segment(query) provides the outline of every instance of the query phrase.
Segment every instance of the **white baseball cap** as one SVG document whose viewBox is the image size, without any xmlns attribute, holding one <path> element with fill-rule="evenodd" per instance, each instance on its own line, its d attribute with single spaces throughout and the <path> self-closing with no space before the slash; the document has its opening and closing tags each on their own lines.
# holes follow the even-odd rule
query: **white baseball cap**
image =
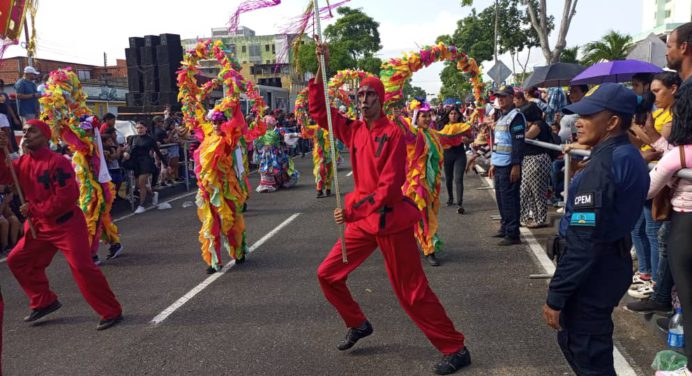
<svg viewBox="0 0 692 376">
<path fill-rule="evenodd" d="M 28 66 L 24 68 L 24 73 L 37 74 L 37 75 L 40 74 L 33 66 Z"/>
</svg>

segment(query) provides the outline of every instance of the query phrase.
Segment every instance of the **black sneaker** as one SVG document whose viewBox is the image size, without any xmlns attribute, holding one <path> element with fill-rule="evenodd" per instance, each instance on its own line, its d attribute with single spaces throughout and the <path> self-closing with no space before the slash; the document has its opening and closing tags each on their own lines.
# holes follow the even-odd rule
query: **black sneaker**
<svg viewBox="0 0 692 376">
<path fill-rule="evenodd" d="M 518 238 L 514 238 L 506 237 L 498 243 L 498 246 L 509 246 L 514 245 L 521 244 L 521 240 Z"/>
<path fill-rule="evenodd" d="M 505 238 L 505 234 L 502 232 L 498 231 L 498 232 L 491 236 L 491 237 L 496 238 Z"/>
<path fill-rule="evenodd" d="M 236 257 L 235 263 L 236 265 L 243 264 L 246 260 L 245 254 L 244 253 L 241 257 L 237 258 Z"/>
<path fill-rule="evenodd" d="M 102 331 L 100 330 L 105 330 L 117 324 L 123 320 L 123 317 L 121 313 L 120 315 L 114 318 L 105 320 L 101 320 L 97 326 L 97 330 Z"/>
<path fill-rule="evenodd" d="M 465 209 L 460 205 L 457 210 L 457 213 L 462 215 L 465 214 Z"/>
<path fill-rule="evenodd" d="M 121 243 L 114 243 L 116 244 L 112 244 L 109 248 L 109 253 L 106 259 L 109 260 L 116 258 L 120 255 L 124 248 Z"/>
<path fill-rule="evenodd" d="M 656 320 L 656 325 L 659 330 L 667 334 L 669 330 L 670 319 L 667 317 L 661 317 Z"/>
<path fill-rule="evenodd" d="M 448 201 L 447 202 L 446 204 L 449 208 L 449 206 L 453 206 L 454 204 L 452 200 Z"/>
<path fill-rule="evenodd" d="M 323 198 L 324 196 L 324 194 L 322 190 L 318 190 L 317 193 L 316 199 L 317 198 Z"/>
<path fill-rule="evenodd" d="M 625 309 L 632 312 L 643 314 L 651 313 L 670 314 L 672 311 L 672 306 L 660 304 L 656 302 L 651 299 L 645 299 L 647 300 L 636 301 L 626 304 Z"/>
<path fill-rule="evenodd" d="M 440 264 L 436 257 L 434 253 L 426 256 L 425 255 L 426 261 L 427 259 L 429 265 L 435 267 L 440 265 Z"/>
<path fill-rule="evenodd" d="M 371 324 L 366 319 L 365 323 L 358 328 L 349 328 L 345 337 L 344 340 L 337 345 L 337 349 L 342 351 L 347 350 L 353 347 L 359 340 L 372 334 L 373 332 L 373 328 Z"/>
<path fill-rule="evenodd" d="M 434 372 L 439 375 L 446 375 L 454 373 L 460 369 L 467 366 L 471 364 L 470 353 L 465 346 L 463 349 L 454 354 L 445 356 L 434 366 Z"/>
<path fill-rule="evenodd" d="M 328 189 L 326 191 L 326 196 L 329 197 L 332 195 L 331 191 L 332 190 Z"/>
<path fill-rule="evenodd" d="M 206 273 L 209 274 L 213 274 L 217 272 L 217 268 L 216 270 L 213 266 L 209 266 L 206 270 Z M 221 269 L 221 267 L 223 266 L 219 265 L 219 269 Z"/>
<path fill-rule="evenodd" d="M 47 306 L 39 309 L 34 309 L 28 316 L 23 319 L 26 322 L 33 322 L 42 318 L 47 315 L 56 311 L 63 305 L 57 300 Z"/>
</svg>

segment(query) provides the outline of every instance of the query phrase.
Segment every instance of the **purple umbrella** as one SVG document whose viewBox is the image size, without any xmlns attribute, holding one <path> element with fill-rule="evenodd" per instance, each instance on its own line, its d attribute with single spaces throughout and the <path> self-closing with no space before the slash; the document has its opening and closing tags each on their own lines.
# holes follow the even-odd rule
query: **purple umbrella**
<svg viewBox="0 0 692 376">
<path fill-rule="evenodd" d="M 591 66 L 572 79 L 571 85 L 594 84 L 599 84 L 607 82 L 626 82 L 631 81 L 633 76 L 640 73 L 657 73 L 662 72 L 661 68 L 652 64 L 638 60 L 616 60 L 608 62 L 598 63 Z"/>
</svg>

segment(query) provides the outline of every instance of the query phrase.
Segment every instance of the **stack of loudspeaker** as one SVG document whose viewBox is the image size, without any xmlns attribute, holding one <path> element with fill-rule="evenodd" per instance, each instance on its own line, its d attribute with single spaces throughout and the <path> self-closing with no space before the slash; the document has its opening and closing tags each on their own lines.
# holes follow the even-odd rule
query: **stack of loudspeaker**
<svg viewBox="0 0 692 376">
<path fill-rule="evenodd" d="M 178 89 L 177 84 L 177 71 L 183 58 L 183 54 L 180 36 L 175 34 L 162 34 L 158 36 L 150 35 L 143 37 L 129 37 L 129 48 L 125 49 L 128 72 L 128 82 L 129 92 L 127 98 L 127 107 L 162 106 L 180 107 L 177 100 Z"/>
</svg>

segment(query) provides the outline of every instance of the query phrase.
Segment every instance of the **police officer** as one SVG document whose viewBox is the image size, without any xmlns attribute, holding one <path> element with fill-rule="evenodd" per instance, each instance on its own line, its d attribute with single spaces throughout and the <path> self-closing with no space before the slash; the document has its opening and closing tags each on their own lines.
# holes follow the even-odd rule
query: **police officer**
<svg viewBox="0 0 692 376">
<path fill-rule="evenodd" d="M 568 362 L 577 375 L 616 375 L 613 363 L 613 331 L 612 312 L 630 285 L 632 276 L 632 262 L 629 251 L 631 245 L 630 232 L 641 213 L 649 185 L 649 178 L 647 166 L 637 150 L 628 140 L 627 132 L 637 105 L 637 96 L 633 91 L 618 84 L 606 83 L 596 88 L 579 102 L 565 107 L 563 113 L 580 115 L 576 123 L 578 143 L 592 147 L 590 158 L 586 167 L 575 176 L 569 188 L 569 201 L 560 224 L 560 235 L 565 238 L 566 247 L 564 256 L 560 259 L 549 287 L 547 302 L 543 309 L 544 318 L 547 324 L 558 331 L 558 342 Z"/>
<path fill-rule="evenodd" d="M 501 227 L 499 231 L 494 237 L 503 238 L 499 245 L 506 246 L 520 243 L 519 235 L 520 207 L 520 191 L 521 167 L 524 151 L 525 117 L 513 104 L 514 89 L 510 86 L 502 86 L 494 94 L 498 99 L 500 110 L 500 116 L 494 126 L 494 139 L 489 176 L 494 179 L 497 205 L 501 216 Z"/>
</svg>

